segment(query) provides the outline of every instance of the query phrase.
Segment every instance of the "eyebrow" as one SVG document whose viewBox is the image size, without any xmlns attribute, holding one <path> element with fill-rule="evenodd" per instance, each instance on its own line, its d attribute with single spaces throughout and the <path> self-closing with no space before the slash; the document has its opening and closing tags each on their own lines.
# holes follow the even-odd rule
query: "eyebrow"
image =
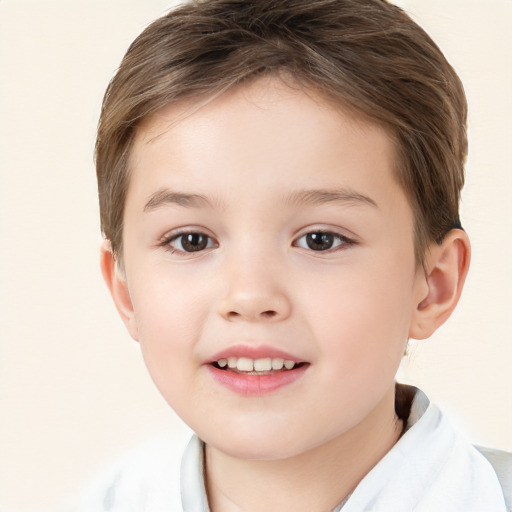
<svg viewBox="0 0 512 512">
<path fill-rule="evenodd" d="M 357 205 L 359 204 L 371 206 L 378 209 L 377 203 L 370 197 L 351 190 L 343 188 L 344 189 L 336 189 L 332 190 L 328 189 L 317 189 L 293 191 L 285 197 L 285 202 L 294 205 L 304 205 L 308 204 L 312 205 L 319 204 L 340 203 L 339 202 Z"/>
<path fill-rule="evenodd" d="M 154 210 L 166 205 L 176 205 L 189 208 L 205 206 L 212 206 L 212 204 L 207 197 L 199 194 L 194 194 L 181 192 L 177 192 L 167 189 L 161 189 L 151 195 L 145 205 L 143 211 L 145 212 Z"/>
<path fill-rule="evenodd" d="M 317 204 L 340 203 L 365 204 L 373 207 L 378 208 L 377 204 L 374 200 L 367 196 L 347 189 L 337 189 L 333 190 L 321 189 L 313 189 L 311 190 L 302 190 L 290 192 L 285 198 L 285 203 L 289 205 L 300 206 L 308 204 L 314 205 Z M 145 212 L 154 210 L 166 205 L 176 205 L 189 208 L 208 207 L 213 207 L 211 202 L 205 195 L 180 192 L 176 192 L 168 189 L 161 189 L 151 195 L 145 205 L 143 211 Z"/>
</svg>

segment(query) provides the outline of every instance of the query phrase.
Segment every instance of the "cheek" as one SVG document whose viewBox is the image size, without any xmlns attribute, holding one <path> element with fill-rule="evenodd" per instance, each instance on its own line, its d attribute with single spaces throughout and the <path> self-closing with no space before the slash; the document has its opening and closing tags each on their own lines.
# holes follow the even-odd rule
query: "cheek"
<svg viewBox="0 0 512 512">
<path fill-rule="evenodd" d="M 409 329 L 412 296 L 411 273 L 405 272 L 403 268 L 392 261 L 386 265 L 382 260 L 372 265 L 351 266 L 351 268 L 325 279 L 313 293 L 303 294 L 309 301 L 301 306 L 309 311 L 310 327 L 320 349 L 331 353 L 334 359 L 341 362 L 335 364 L 345 364 L 350 373 L 353 368 L 366 369 L 370 373 L 388 363 L 398 365 L 407 340 Z"/>
<path fill-rule="evenodd" d="M 130 293 L 140 334 L 143 339 L 160 340 L 165 344 L 172 340 L 176 341 L 196 327 L 204 309 L 206 290 L 196 281 L 192 281 L 177 272 L 171 272 L 162 265 L 138 271 L 136 277 L 130 284 Z"/>
<path fill-rule="evenodd" d="M 201 336 L 201 329 L 208 311 L 208 298 L 189 283 L 179 279 L 165 278 L 165 274 L 159 273 L 158 278 L 153 280 L 146 271 L 144 280 L 134 284 L 132 298 L 142 354 L 151 376 L 167 399 L 167 388 L 171 389 L 175 383 L 183 379 L 195 363 L 200 364 L 195 355 L 195 348 Z"/>
</svg>

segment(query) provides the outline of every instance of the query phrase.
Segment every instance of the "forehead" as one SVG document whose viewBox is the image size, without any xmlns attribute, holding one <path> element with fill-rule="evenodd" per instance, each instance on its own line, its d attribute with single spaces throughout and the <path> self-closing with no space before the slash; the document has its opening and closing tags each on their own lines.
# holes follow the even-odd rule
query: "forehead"
<svg viewBox="0 0 512 512">
<path fill-rule="evenodd" d="M 395 179 L 395 147 L 392 139 L 384 128 L 325 98 L 312 91 L 289 86 L 276 78 L 266 77 L 250 84 L 236 88 L 214 98 L 179 102 L 165 107 L 141 123 L 138 129 L 131 155 L 132 182 L 128 193 L 138 190 L 152 180 L 166 182 L 171 186 L 192 184 L 200 189 L 206 175 L 215 176 L 219 187 L 224 186 L 224 192 L 235 189 L 241 180 L 267 180 L 268 188 L 289 187 L 291 178 L 297 187 L 310 188 L 320 182 L 322 186 L 339 185 L 340 178 L 350 181 L 346 186 L 363 187 L 369 170 L 375 173 L 374 186 Z"/>
</svg>

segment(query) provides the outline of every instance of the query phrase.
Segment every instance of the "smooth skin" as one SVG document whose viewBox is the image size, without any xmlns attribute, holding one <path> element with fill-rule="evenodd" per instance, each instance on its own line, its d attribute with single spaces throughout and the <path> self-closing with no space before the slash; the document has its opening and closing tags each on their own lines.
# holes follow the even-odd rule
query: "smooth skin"
<svg viewBox="0 0 512 512">
<path fill-rule="evenodd" d="M 161 394 L 206 444 L 206 480 L 211 509 L 215 512 L 291 510 L 309 512 L 330 510 L 346 496 L 397 441 L 403 427 L 394 410 L 394 378 L 409 338 L 426 339 L 449 317 L 459 298 L 469 263 L 469 240 L 462 230 L 452 230 L 441 245 L 432 244 L 423 267 L 414 260 L 413 211 L 395 176 L 395 149 L 385 129 L 333 107 L 316 94 L 289 87 L 276 78 L 264 78 L 201 104 L 179 103 L 166 107 L 140 125 L 131 156 L 131 178 L 125 207 L 122 264 L 115 261 L 107 241 L 102 249 L 102 270 L 117 307 L 132 337 L 139 342 L 147 367 Z M 207 369 L 213 355 L 233 345 L 274 347 L 308 363 L 307 370 L 295 382 L 259 396 L 244 396 L 219 384 Z"/>
</svg>

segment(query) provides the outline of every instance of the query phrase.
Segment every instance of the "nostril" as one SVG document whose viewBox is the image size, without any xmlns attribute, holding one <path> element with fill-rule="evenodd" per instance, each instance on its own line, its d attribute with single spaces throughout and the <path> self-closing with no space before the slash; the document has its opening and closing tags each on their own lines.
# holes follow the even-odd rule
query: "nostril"
<svg viewBox="0 0 512 512">
<path fill-rule="evenodd" d="M 258 316 L 260 319 L 267 319 L 269 320 L 274 318 L 279 315 L 278 314 L 275 310 L 265 310 L 267 311 L 263 311 L 258 315 L 257 314 L 252 318 L 257 320 Z M 235 311 L 232 311 L 228 312 L 227 317 L 233 320 L 242 317 L 246 317 L 248 318 L 253 315 L 245 315 L 239 312 Z"/>
</svg>

